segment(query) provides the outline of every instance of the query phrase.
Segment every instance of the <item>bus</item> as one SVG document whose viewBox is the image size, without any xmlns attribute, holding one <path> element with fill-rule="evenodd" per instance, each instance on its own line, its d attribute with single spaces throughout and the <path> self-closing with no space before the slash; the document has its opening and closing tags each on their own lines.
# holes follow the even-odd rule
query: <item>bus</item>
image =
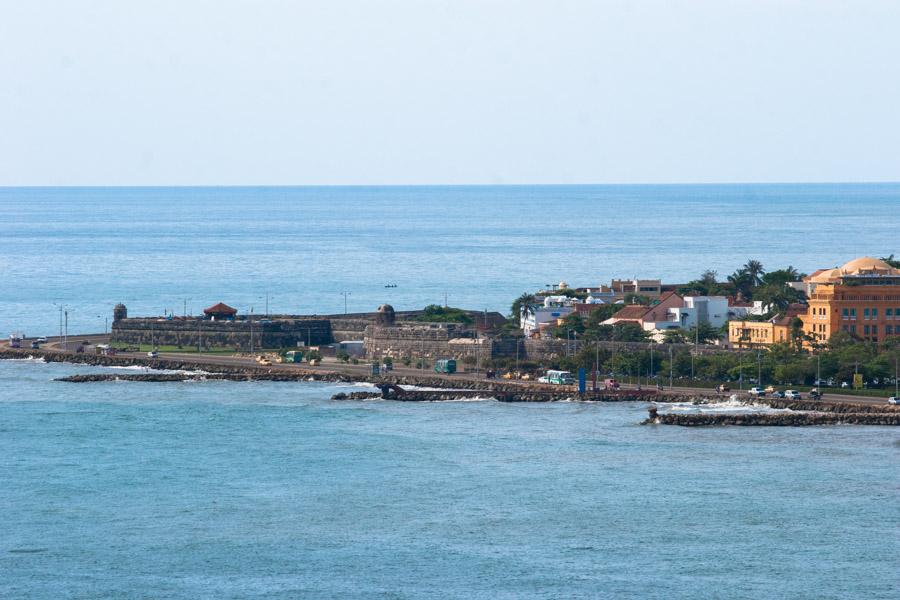
<svg viewBox="0 0 900 600">
<path fill-rule="evenodd" d="M 539 378 L 539 382 L 557 385 L 572 385 L 575 383 L 575 379 L 571 372 L 567 371 L 552 370 L 548 370 L 545 376 Z"/>
<path fill-rule="evenodd" d="M 434 371 L 438 373 L 451 374 L 455 373 L 457 367 L 456 360 L 452 359 L 442 359 L 436 361 L 434 367 Z"/>
</svg>

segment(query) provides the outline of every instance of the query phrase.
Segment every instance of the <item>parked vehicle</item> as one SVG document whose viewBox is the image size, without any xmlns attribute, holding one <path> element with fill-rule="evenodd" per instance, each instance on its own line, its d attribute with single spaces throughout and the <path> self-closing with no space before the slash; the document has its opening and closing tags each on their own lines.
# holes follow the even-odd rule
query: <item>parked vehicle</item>
<svg viewBox="0 0 900 600">
<path fill-rule="evenodd" d="M 786 397 L 785 392 L 777 390 L 776 390 L 772 392 L 772 397 L 775 398 L 780 398 L 782 399 Z"/>
<path fill-rule="evenodd" d="M 810 391 L 810 398 L 813 400 L 820 400 L 824 394 L 817 390 L 818 389 L 814 389 Z"/>
<path fill-rule="evenodd" d="M 772 393 L 776 391 L 776 389 L 771 385 L 770 385 L 765 388 L 765 392 L 768 393 Z"/>
<path fill-rule="evenodd" d="M 457 363 L 455 359 L 440 359 L 435 362 L 434 369 L 436 373 L 448 374 L 452 374 L 456 372 L 457 368 Z"/>
<path fill-rule="evenodd" d="M 723 393 L 728 392 L 730 391 L 730 387 L 724 383 L 723 383 L 716 387 L 718 392 Z"/>
<path fill-rule="evenodd" d="M 575 379 L 571 372 L 567 371 L 553 370 L 548 370 L 545 376 L 539 379 L 542 383 L 547 383 L 555 385 L 570 385 L 575 383 Z"/>
<path fill-rule="evenodd" d="M 604 379 L 603 385 L 605 390 L 617 390 L 620 388 L 620 384 L 617 380 L 612 378 Z"/>
<path fill-rule="evenodd" d="M 767 394 L 764 389 L 758 386 L 755 386 L 750 388 L 748 392 L 751 396 L 763 397 Z"/>
<path fill-rule="evenodd" d="M 893 396 L 888 399 L 888 403 L 894 405 L 900 405 L 900 397 L 896 396 Z"/>
<path fill-rule="evenodd" d="M 303 351 L 296 350 L 292 350 L 284 353 L 283 358 L 283 363 L 301 363 L 304 355 Z"/>
<path fill-rule="evenodd" d="M 48 338 L 44 336 L 40 336 L 42 337 L 39 337 L 35 340 L 39 343 L 46 343 L 48 342 Z"/>
<path fill-rule="evenodd" d="M 31 349 L 40 349 L 40 344 L 36 341 L 32 341 L 30 345 Z"/>
<path fill-rule="evenodd" d="M 788 390 L 785 392 L 785 396 L 787 399 L 794 400 L 801 400 L 802 396 L 800 392 L 796 390 Z"/>
<path fill-rule="evenodd" d="M 146 355 L 150 358 L 157 358 L 159 354 L 158 353 L 157 351 L 149 351 Z"/>
</svg>

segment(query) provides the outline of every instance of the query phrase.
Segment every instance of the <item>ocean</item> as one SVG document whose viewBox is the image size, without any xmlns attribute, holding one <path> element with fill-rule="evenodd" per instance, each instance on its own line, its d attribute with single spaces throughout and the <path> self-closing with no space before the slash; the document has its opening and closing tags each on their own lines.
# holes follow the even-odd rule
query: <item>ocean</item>
<svg viewBox="0 0 900 600">
<path fill-rule="evenodd" d="M 428 404 L 329 401 L 332 394 L 362 387 L 319 383 L 231 382 L 64 384 L 53 378 L 110 369 L 24 360 L 0 362 L 0 598 L 485 598 L 897 598 L 900 434 L 890 427 L 690 428 L 642 426 L 647 404 L 449 402 Z M 900 185 L 644 186 L 389 188 L 0 189 L 0 333 L 55 334 L 59 305 L 67 306 L 71 333 L 101 331 L 114 303 L 124 301 L 132 314 L 194 311 L 220 300 L 261 314 L 268 293 L 271 312 L 342 312 L 346 290 L 349 311 L 368 310 L 386 301 L 403 310 L 434 302 L 503 311 L 517 294 L 559 281 L 585 286 L 632 275 L 684 281 L 711 267 L 724 276 L 752 257 L 772 268 L 790 264 L 807 272 L 865 254 L 880 256 L 899 250 Z"/>
<path fill-rule="evenodd" d="M 132 315 L 195 314 L 220 300 L 245 312 L 265 313 L 267 294 L 270 313 L 342 313 L 346 291 L 349 312 L 371 311 L 386 301 L 399 310 L 445 303 L 466 308 L 508 311 L 512 300 L 520 294 L 564 281 L 575 286 L 595 286 L 615 278 L 660 278 L 669 283 L 688 282 L 707 268 L 717 270 L 722 280 L 752 257 L 771 269 L 792 265 L 804 272 L 840 265 L 857 256 L 899 253 L 900 184 L 831 185 L 553 186 L 224 188 L 0 188 L 0 335 L 16 330 L 39 336 L 59 333 L 59 305 L 67 307 L 70 333 L 102 332 L 116 302 L 124 302 Z"/>
</svg>

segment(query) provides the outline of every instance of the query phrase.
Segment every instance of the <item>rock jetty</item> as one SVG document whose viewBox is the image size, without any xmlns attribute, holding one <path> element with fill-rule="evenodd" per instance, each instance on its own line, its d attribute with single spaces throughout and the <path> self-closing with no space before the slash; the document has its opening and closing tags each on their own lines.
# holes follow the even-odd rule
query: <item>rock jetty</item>
<svg viewBox="0 0 900 600">
<path fill-rule="evenodd" d="M 802 412 L 788 411 L 773 413 L 673 413 L 659 414 L 655 406 L 648 409 L 649 415 L 643 424 L 675 425 L 692 427 L 701 426 L 804 426 L 846 424 L 861 425 L 894 426 L 900 425 L 900 411 L 844 412 Z"/>
</svg>

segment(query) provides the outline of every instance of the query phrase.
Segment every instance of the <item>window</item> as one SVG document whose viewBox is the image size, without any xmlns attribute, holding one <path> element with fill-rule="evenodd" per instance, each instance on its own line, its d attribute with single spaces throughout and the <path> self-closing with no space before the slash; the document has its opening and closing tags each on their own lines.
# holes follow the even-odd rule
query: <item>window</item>
<svg viewBox="0 0 900 600">
<path fill-rule="evenodd" d="M 842 311 L 842 319 L 844 320 L 848 320 L 849 318 L 849 311 L 847 308 L 843 308 Z"/>
<path fill-rule="evenodd" d="M 856 318 L 856 308 L 851 308 L 850 311 L 850 315 L 852 320 L 855 320 Z"/>
<path fill-rule="evenodd" d="M 873 320 L 877 320 L 878 313 L 878 309 L 876 308 L 872 308 L 872 318 Z"/>
<path fill-rule="evenodd" d="M 892 335 L 893 333 L 893 326 L 891 325 L 886 325 L 885 328 L 885 334 L 888 335 Z"/>
<path fill-rule="evenodd" d="M 893 314 L 893 309 L 891 308 L 886 308 L 885 315 L 887 319 L 891 319 Z"/>
<path fill-rule="evenodd" d="M 856 326 L 855 324 L 850 326 L 850 331 L 852 334 L 856 334 Z"/>
<path fill-rule="evenodd" d="M 865 320 L 869 320 L 870 318 L 870 310 L 869 308 L 865 308 L 864 311 L 864 318 Z"/>
<path fill-rule="evenodd" d="M 870 331 L 870 326 L 867 324 L 868 325 L 864 325 L 864 330 L 863 328 L 864 335 L 869 335 Z"/>
<path fill-rule="evenodd" d="M 878 328 L 878 326 L 876 325 L 872 325 L 871 328 L 871 332 L 873 336 L 877 336 Z"/>
</svg>

